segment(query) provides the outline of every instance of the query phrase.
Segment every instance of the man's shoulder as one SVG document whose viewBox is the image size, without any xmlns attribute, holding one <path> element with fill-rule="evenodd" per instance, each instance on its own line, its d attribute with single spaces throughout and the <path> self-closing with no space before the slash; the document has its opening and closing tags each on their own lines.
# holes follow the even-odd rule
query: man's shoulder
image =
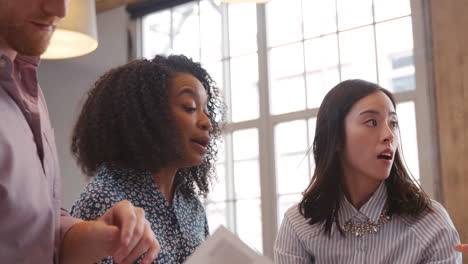
<svg viewBox="0 0 468 264">
<path fill-rule="evenodd" d="M 2 123 L 12 121 L 18 118 L 18 116 L 22 114 L 21 110 L 17 104 L 13 99 L 13 98 L 0 83 L 0 108 L 1 116 L 0 116 Z M 1 126 L 0 128 L 4 128 L 9 126 Z"/>
<path fill-rule="evenodd" d="M 4 157 L 13 158 L 12 155 L 19 159 L 29 160 L 37 157 L 34 139 L 32 132 L 21 110 L 16 103 L 2 87 L 0 87 L 0 159 L 4 161 Z"/>
</svg>

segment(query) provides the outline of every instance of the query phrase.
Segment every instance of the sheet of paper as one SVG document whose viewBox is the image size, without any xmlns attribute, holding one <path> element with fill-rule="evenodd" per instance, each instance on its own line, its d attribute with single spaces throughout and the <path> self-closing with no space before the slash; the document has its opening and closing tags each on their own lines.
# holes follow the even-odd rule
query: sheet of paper
<svg viewBox="0 0 468 264">
<path fill-rule="evenodd" d="M 234 234 L 221 225 L 211 236 L 210 235 L 200 247 L 196 249 L 194 253 L 186 260 L 185 264 L 240 264 L 238 263 L 247 264 L 272 264 L 273 262 L 267 258 L 260 255 L 244 243 Z"/>
</svg>

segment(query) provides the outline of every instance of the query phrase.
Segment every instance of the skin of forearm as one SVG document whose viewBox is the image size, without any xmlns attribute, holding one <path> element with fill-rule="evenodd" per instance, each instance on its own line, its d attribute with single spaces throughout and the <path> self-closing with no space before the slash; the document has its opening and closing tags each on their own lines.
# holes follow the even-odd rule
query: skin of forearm
<svg viewBox="0 0 468 264">
<path fill-rule="evenodd" d="M 112 252 L 112 246 L 118 238 L 118 230 L 115 226 L 115 232 L 111 233 L 107 231 L 105 237 L 101 233 L 103 224 L 95 221 L 83 221 L 72 226 L 63 239 L 60 252 L 60 264 L 92 264 L 97 262 Z"/>
</svg>

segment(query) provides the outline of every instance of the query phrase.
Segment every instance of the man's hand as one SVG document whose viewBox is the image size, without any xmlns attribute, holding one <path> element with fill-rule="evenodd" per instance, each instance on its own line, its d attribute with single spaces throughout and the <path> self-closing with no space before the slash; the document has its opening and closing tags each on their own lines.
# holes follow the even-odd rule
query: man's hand
<svg viewBox="0 0 468 264">
<path fill-rule="evenodd" d="M 62 243 L 61 256 L 61 263 L 93 263 L 98 261 L 107 256 L 112 256 L 115 262 L 125 264 L 133 263 L 141 256 L 146 253 L 145 257 L 141 261 L 142 264 L 149 264 L 158 256 L 160 248 L 157 240 L 151 228 L 150 223 L 146 220 L 144 210 L 134 206 L 128 201 L 121 201 L 108 210 L 102 217 L 95 221 L 84 221 L 74 225 L 67 233 Z"/>
<path fill-rule="evenodd" d="M 468 244 L 458 244 L 460 245 L 456 245 L 455 248 L 456 250 L 465 254 L 468 254 Z"/>
<path fill-rule="evenodd" d="M 112 254 L 115 261 L 123 264 L 132 263 L 142 255 L 147 252 L 146 256 L 142 261 L 143 264 L 150 263 L 156 258 L 159 253 L 160 247 L 151 228 L 150 224 L 145 217 L 145 213 L 143 209 L 133 206 L 129 201 L 121 201 L 108 210 L 97 222 L 102 222 L 108 225 L 117 226 L 120 231 L 119 242 L 116 249 Z"/>
</svg>

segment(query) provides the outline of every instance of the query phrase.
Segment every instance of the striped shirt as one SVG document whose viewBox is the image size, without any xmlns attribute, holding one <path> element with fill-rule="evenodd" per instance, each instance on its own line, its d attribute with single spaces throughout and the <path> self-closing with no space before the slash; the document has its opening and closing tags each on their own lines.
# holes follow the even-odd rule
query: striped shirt
<svg viewBox="0 0 468 264">
<path fill-rule="evenodd" d="M 297 203 L 286 212 L 275 242 L 274 251 L 275 263 L 301 264 L 312 263 L 352 263 L 356 264 L 395 263 L 409 264 L 432 263 L 442 264 L 449 263 L 462 263 L 462 255 L 454 250 L 454 245 L 460 242 L 458 233 L 445 209 L 437 201 L 432 201 L 433 212 L 417 220 L 413 218 L 401 216 L 392 216 L 390 221 L 382 225 L 380 231 L 376 233 L 368 233 L 361 237 L 348 233 L 342 236 L 334 223 L 331 232 L 331 238 L 322 231 L 323 223 L 310 224 L 299 212 Z M 353 222 L 362 222 L 369 219 L 376 224 L 384 207 L 387 199 L 387 190 L 385 184 L 381 184 L 369 200 L 357 211 L 343 195 L 338 214 L 338 221 L 341 226 L 349 220 Z"/>
</svg>

